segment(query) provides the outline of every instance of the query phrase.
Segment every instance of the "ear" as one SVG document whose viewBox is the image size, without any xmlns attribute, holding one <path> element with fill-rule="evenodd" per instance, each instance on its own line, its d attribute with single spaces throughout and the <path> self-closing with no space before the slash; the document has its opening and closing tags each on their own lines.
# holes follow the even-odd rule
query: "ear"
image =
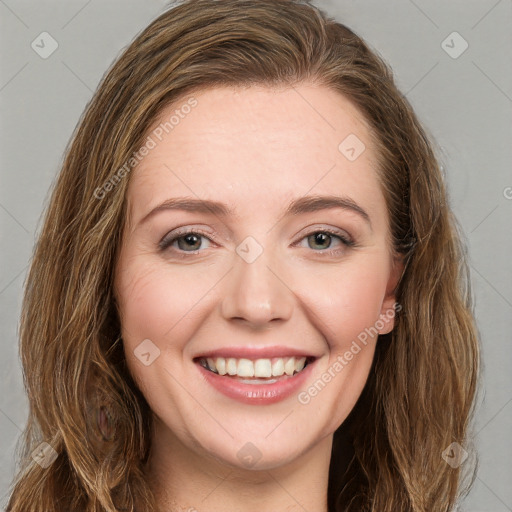
<svg viewBox="0 0 512 512">
<path fill-rule="evenodd" d="M 397 255 L 393 260 L 389 278 L 386 289 L 386 294 L 383 301 L 379 319 L 377 323 L 379 327 L 379 334 L 387 334 L 393 329 L 396 312 L 401 309 L 401 305 L 396 305 L 396 297 L 395 295 L 396 289 L 404 270 L 403 255 Z"/>
</svg>

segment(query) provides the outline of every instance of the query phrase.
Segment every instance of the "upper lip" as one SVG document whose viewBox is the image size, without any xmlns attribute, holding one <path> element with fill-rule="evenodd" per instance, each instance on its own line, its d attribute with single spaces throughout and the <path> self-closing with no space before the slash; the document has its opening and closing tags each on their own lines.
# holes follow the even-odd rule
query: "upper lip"
<svg viewBox="0 0 512 512">
<path fill-rule="evenodd" d="M 243 358 L 254 360 L 259 359 L 270 359 L 276 357 L 303 357 L 316 358 L 318 357 L 309 352 L 302 349 L 280 346 L 261 346 L 257 347 L 239 346 L 233 346 L 203 352 L 194 357 L 194 359 L 223 357 L 221 358 L 234 358 L 238 359 Z"/>
</svg>

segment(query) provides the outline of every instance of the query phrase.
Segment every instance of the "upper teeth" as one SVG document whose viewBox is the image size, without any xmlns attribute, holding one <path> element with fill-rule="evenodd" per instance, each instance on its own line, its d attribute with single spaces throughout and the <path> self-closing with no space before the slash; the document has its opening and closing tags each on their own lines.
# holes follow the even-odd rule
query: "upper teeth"
<svg viewBox="0 0 512 512">
<path fill-rule="evenodd" d="M 219 374 L 243 377 L 258 377 L 267 378 L 273 376 L 291 375 L 302 370 L 306 362 L 306 357 L 297 358 L 293 357 L 251 360 L 243 358 L 238 359 L 217 357 L 218 358 L 210 358 L 202 359 L 203 366 L 207 366 L 210 370 Z"/>
</svg>

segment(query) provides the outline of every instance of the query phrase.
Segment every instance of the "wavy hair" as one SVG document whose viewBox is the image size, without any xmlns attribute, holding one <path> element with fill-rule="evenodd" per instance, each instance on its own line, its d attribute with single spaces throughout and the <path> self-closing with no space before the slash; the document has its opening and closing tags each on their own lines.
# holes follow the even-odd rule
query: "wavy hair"
<svg viewBox="0 0 512 512">
<path fill-rule="evenodd" d="M 164 108 L 196 92 L 217 86 L 293 87 L 305 82 L 329 87 L 348 98 L 368 122 L 377 147 L 378 175 L 389 213 L 393 249 L 404 256 L 406 265 L 395 294 L 400 307 L 392 333 L 380 336 L 367 384 L 346 421 L 335 431 L 328 485 L 329 512 L 449 512 L 475 481 L 472 460 L 454 469 L 440 455 L 454 441 L 473 451 L 469 445 L 480 364 L 479 337 L 473 311 L 467 257 L 463 235 L 452 212 L 434 146 L 405 96 L 396 87 L 390 67 L 357 34 L 305 0 L 186 0 L 167 9 L 134 39 L 106 72 L 73 133 L 48 203 L 25 284 L 20 323 L 20 355 L 29 406 L 28 422 L 18 449 L 19 465 L 11 489 L 7 512 L 70 512 L 157 511 L 157 505 L 144 473 L 150 448 L 151 410 L 127 370 L 120 333 L 120 321 L 113 293 L 114 271 L 127 211 L 125 197 L 131 169 L 125 165 L 142 146 L 149 130 Z M 464 488 L 465 469 L 472 481 Z M 53 454 L 52 464 L 40 464 Z M 349 463 L 341 463 L 348 452 Z"/>
</svg>

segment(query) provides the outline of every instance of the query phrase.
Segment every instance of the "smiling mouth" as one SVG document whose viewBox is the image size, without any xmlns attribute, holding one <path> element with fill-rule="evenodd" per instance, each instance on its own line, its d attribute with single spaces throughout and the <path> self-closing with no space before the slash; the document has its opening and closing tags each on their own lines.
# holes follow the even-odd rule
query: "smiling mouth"
<svg viewBox="0 0 512 512">
<path fill-rule="evenodd" d="M 221 357 L 211 358 L 200 357 L 193 360 L 207 370 L 215 374 L 240 380 L 246 383 L 272 383 L 285 378 L 289 378 L 301 372 L 310 364 L 315 360 L 315 357 L 281 357 L 252 359 L 242 358 L 225 358 Z"/>
</svg>

